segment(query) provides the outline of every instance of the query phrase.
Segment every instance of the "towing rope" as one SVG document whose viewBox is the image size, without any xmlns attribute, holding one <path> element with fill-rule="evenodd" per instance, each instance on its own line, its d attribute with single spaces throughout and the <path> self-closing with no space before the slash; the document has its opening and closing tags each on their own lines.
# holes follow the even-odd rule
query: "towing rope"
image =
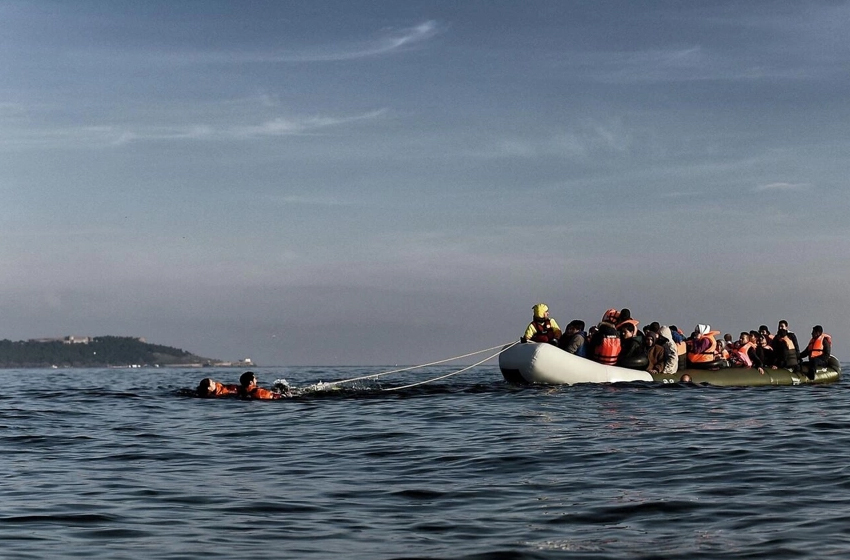
<svg viewBox="0 0 850 560">
<path fill-rule="evenodd" d="M 481 364 L 497 356 L 507 349 L 518 343 L 517 340 L 507 346 L 503 344 L 489 348 L 454 357 L 441 360 L 429 363 L 403 368 L 342 380 L 322 383 L 322 387 L 337 385 L 381 377 L 386 375 L 408 371 L 440 364 L 475 355 L 501 348 L 497 353 L 487 357 L 483 360 L 454 373 L 414 384 L 413 386 L 441 379 L 464 371 Z M 407 388 L 405 387 L 394 388 L 396 389 Z"/>
<path fill-rule="evenodd" d="M 503 348 L 494 354 L 476 363 L 454 372 L 430 379 L 402 386 L 382 389 L 385 391 L 395 391 L 414 387 L 453 376 L 473 368 L 497 356 L 509 348 L 520 342 L 516 341 Z M 496 347 L 489 349 L 488 350 L 494 349 Z"/>
</svg>

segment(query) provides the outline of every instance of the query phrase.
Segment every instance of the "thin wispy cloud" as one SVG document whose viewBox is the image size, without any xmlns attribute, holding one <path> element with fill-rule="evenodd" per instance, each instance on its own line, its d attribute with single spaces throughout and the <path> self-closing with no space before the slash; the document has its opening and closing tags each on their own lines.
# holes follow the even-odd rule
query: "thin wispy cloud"
<svg viewBox="0 0 850 560">
<path fill-rule="evenodd" d="M 756 186 L 753 190 L 756 192 L 775 191 L 801 191 L 810 189 L 810 185 L 806 183 L 773 182 L 775 183 L 770 183 Z"/>
<path fill-rule="evenodd" d="M 230 130 L 231 134 L 240 137 L 280 136 L 302 134 L 321 129 L 349 124 L 354 122 L 372 120 L 380 117 L 386 114 L 387 109 L 380 109 L 362 114 L 346 117 L 336 117 L 318 116 L 295 118 L 280 117 L 269 120 L 258 125 L 237 127 Z"/>
<path fill-rule="evenodd" d="M 301 63 L 345 61 L 384 56 L 414 48 L 439 34 L 443 28 L 435 21 L 429 20 L 410 27 L 386 30 L 373 39 L 366 39 L 345 44 L 338 44 L 288 49 L 256 51 L 167 52 L 154 57 L 181 64 L 208 63 L 233 64 L 254 63 Z"/>
<path fill-rule="evenodd" d="M 138 125 L 105 125 L 15 130 L 7 130 L 0 137 L 0 147 L 13 148 L 39 147 L 43 148 L 68 146 L 79 147 L 97 147 L 120 146 L 136 142 L 223 140 L 244 140 L 310 134 L 320 130 L 348 125 L 353 123 L 378 119 L 387 113 L 387 109 L 380 109 L 361 114 L 339 117 L 322 116 L 296 117 L 278 117 L 253 125 L 191 124 L 180 126 Z"/>
</svg>

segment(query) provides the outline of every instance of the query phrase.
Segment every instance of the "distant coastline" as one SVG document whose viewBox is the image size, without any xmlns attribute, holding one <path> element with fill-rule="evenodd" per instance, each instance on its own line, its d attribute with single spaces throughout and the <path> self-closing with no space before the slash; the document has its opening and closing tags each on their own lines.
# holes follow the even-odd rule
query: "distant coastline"
<svg viewBox="0 0 850 560">
<path fill-rule="evenodd" d="M 0 340 L 0 368 L 89 368 L 93 367 L 114 368 L 173 367 L 257 367 L 250 358 L 236 361 L 226 361 L 203 357 L 175 347 L 147 343 L 145 339 L 140 337 L 98 336 L 67 336 L 59 338 L 42 338 L 23 341 Z"/>
</svg>

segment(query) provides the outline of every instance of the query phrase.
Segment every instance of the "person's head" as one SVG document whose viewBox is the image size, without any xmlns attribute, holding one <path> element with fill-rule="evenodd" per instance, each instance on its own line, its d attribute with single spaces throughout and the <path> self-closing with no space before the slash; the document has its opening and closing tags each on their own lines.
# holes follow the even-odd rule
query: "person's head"
<svg viewBox="0 0 850 560">
<path fill-rule="evenodd" d="M 649 330 L 656 333 L 660 333 L 661 326 L 659 322 L 655 321 L 649 324 Z"/>
<path fill-rule="evenodd" d="M 695 329 L 694 333 L 697 337 L 704 336 L 708 335 L 711 331 L 710 325 L 706 324 L 698 324 Z"/>
<path fill-rule="evenodd" d="M 747 344 L 750 340 L 750 334 L 747 332 L 741 332 L 740 334 L 739 341 L 741 345 Z"/>
<path fill-rule="evenodd" d="M 776 335 L 777 338 L 781 339 L 786 337 L 788 333 L 786 329 L 782 328 L 781 328 L 777 330 Z"/>
<path fill-rule="evenodd" d="M 720 351 L 723 350 L 724 346 L 724 340 L 718 339 L 717 338 L 715 346 L 716 350 Z"/>
<path fill-rule="evenodd" d="M 749 331 L 749 341 L 755 344 L 758 344 L 758 340 L 760 335 L 758 331 L 754 330 L 750 330 L 752 331 Z"/>
<path fill-rule="evenodd" d="M 657 340 L 658 336 L 658 334 L 652 331 L 648 331 L 645 335 L 645 344 L 648 348 L 649 347 L 653 346 Z"/>
<path fill-rule="evenodd" d="M 257 379 L 255 374 L 251 371 L 247 371 L 240 376 L 240 384 L 243 388 L 247 388 L 253 386 L 257 384 Z"/>
<path fill-rule="evenodd" d="M 217 386 L 216 382 L 209 378 L 203 378 L 200 382 L 197 388 L 197 392 L 199 396 L 207 396 L 214 393 Z"/>
<path fill-rule="evenodd" d="M 566 333 L 573 334 L 583 332 L 585 328 L 585 322 L 581 320 L 571 320 L 566 327 Z"/>
<path fill-rule="evenodd" d="M 631 323 L 626 323 L 621 325 L 619 329 L 620 336 L 624 339 L 631 338 L 635 336 L 635 326 Z"/>
<path fill-rule="evenodd" d="M 549 307 L 544 303 L 539 303 L 533 306 L 533 315 L 535 320 L 543 320 L 549 317 L 548 313 Z"/>
<path fill-rule="evenodd" d="M 758 330 L 761 335 L 766 336 L 770 335 L 770 331 L 766 325 L 761 325 Z"/>
<path fill-rule="evenodd" d="M 588 335 L 591 336 L 595 333 L 598 332 L 598 328 L 596 325 L 592 325 L 588 330 Z"/>
<path fill-rule="evenodd" d="M 619 312 L 618 317 L 618 321 L 621 322 L 631 319 L 632 319 L 631 313 L 629 308 L 624 308 Z"/>
<path fill-rule="evenodd" d="M 787 320 L 780 320 L 778 323 L 778 329 L 783 329 L 787 330 L 788 328 L 788 324 Z"/>
<path fill-rule="evenodd" d="M 730 343 L 733 342 L 732 335 L 729 333 L 725 333 L 723 339 L 726 343 Z"/>
<path fill-rule="evenodd" d="M 820 337 L 823 333 L 823 329 L 821 325 L 815 325 L 812 330 L 812 336 L 813 338 Z"/>
<path fill-rule="evenodd" d="M 690 375 L 688 374 L 683 374 L 680 379 L 680 382 L 685 383 L 691 383 L 692 381 L 692 379 Z"/>
</svg>

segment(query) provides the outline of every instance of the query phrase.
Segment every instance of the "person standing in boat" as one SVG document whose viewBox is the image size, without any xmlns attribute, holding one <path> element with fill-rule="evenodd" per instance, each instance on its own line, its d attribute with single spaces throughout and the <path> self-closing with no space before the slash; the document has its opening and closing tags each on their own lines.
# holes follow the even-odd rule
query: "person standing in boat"
<svg viewBox="0 0 850 560">
<path fill-rule="evenodd" d="M 831 355 L 831 336 L 824 333 L 822 325 L 815 325 L 812 330 L 811 339 L 805 350 L 800 353 L 800 358 L 809 358 L 804 369 L 807 373 L 807 377 L 812 381 L 815 377 L 815 372 L 819 368 L 828 366 L 828 361 Z"/>
<path fill-rule="evenodd" d="M 584 357 L 586 356 L 586 351 L 585 342 L 588 334 L 584 332 L 585 325 L 584 321 L 578 320 L 572 320 L 565 328 L 565 332 L 561 337 L 558 344 L 561 349 L 569 353 Z"/>
<path fill-rule="evenodd" d="M 528 326 L 520 342 L 532 342 L 557 344 L 559 339 L 561 338 L 562 332 L 556 321 L 549 316 L 549 307 L 544 303 L 537 303 L 533 308 L 533 320 Z"/>
</svg>

